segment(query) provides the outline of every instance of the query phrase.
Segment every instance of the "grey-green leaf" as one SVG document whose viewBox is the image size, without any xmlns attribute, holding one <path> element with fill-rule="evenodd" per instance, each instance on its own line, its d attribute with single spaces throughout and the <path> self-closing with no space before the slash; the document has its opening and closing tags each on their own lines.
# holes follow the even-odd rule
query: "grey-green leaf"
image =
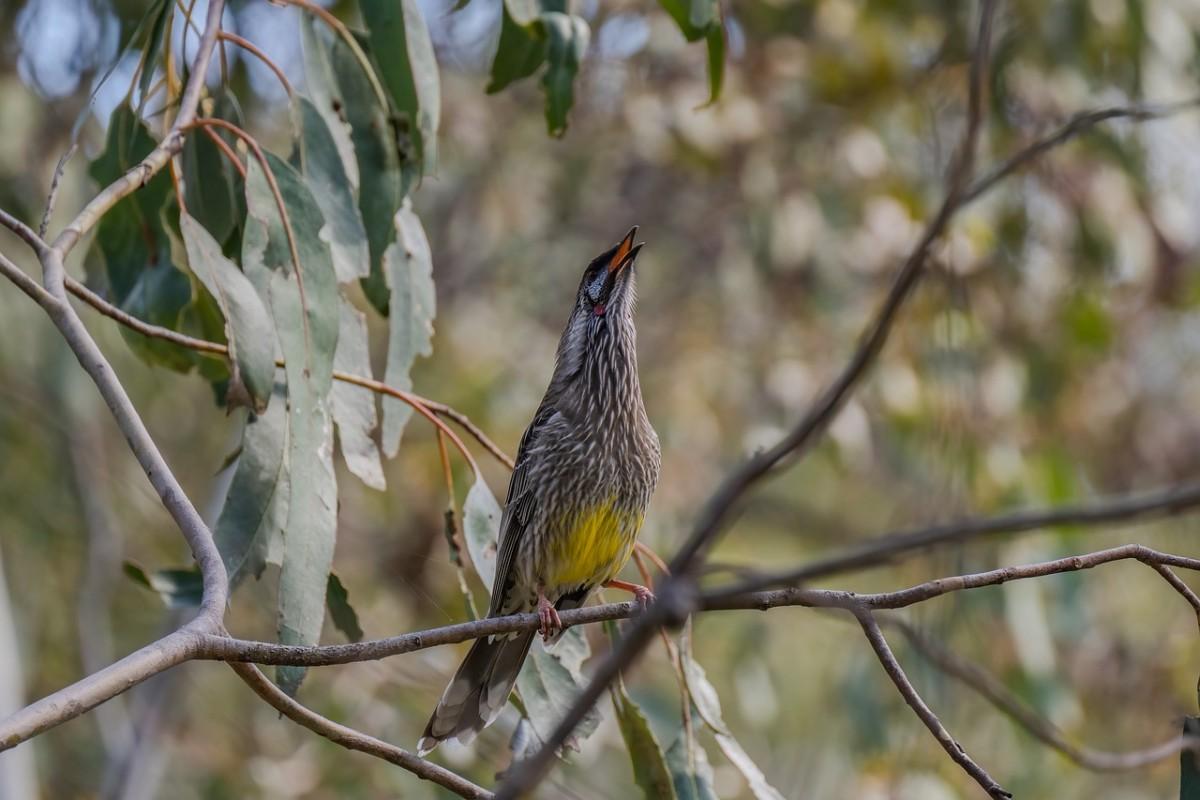
<svg viewBox="0 0 1200 800">
<path fill-rule="evenodd" d="M 410 371 L 417 356 L 430 356 L 435 312 L 435 296 L 430 248 L 420 220 L 412 210 L 410 202 L 406 200 L 395 216 L 396 238 L 384 255 L 384 269 L 390 291 L 389 334 L 385 381 L 391 386 L 404 390 L 412 389 Z M 411 407 L 393 397 L 384 397 L 383 402 L 383 451 L 390 458 L 396 455 L 404 427 L 412 413 Z"/>
<path fill-rule="evenodd" d="M 336 628 L 340 631 L 352 642 L 358 642 L 363 638 L 364 633 L 360 625 L 357 613 L 349 601 L 348 592 L 337 575 L 331 572 L 328 577 L 326 600 L 331 619 Z"/>
<path fill-rule="evenodd" d="M 629 754 L 636 784 L 641 788 L 646 800 L 675 800 L 676 794 L 673 778 L 662 749 L 654 735 L 644 714 L 628 694 L 622 680 L 618 677 L 609 690 L 616 714 L 617 721 Z"/>
<path fill-rule="evenodd" d="M 583 683 L 580 676 L 574 675 L 553 651 L 547 651 L 539 639 L 534 642 L 527 660 L 518 677 L 516 686 L 534 732 L 543 742 L 547 739 L 572 705 L 582 689 Z M 577 750 L 577 742 L 585 739 L 592 734 L 599 725 L 600 717 L 596 709 L 592 708 L 565 745 Z"/>
<path fill-rule="evenodd" d="M 220 245 L 202 225 L 185 213 L 181 213 L 180 224 L 189 263 L 193 272 L 217 302 L 226 321 L 226 333 L 232 369 L 226 397 L 229 405 L 246 405 L 259 414 L 266 408 L 273 388 L 275 367 L 274 362 L 275 336 L 270 315 L 254 287 L 237 266 L 223 255 Z"/>
<path fill-rule="evenodd" d="M 557 12 L 545 12 L 539 20 L 544 29 L 547 47 L 546 58 L 548 65 L 542 79 L 542 85 L 545 95 L 545 115 L 550 135 L 560 136 L 566 131 L 568 114 L 574 102 L 574 81 L 587 50 L 590 33 L 587 23 L 582 18 Z"/>
<path fill-rule="evenodd" d="M 714 776 L 705 751 L 696 741 L 695 735 L 689 738 L 693 744 L 689 761 L 688 745 L 689 739 L 685 732 L 681 732 L 674 744 L 668 749 L 665 756 L 667 765 L 671 773 L 676 795 L 679 800 L 718 800 L 714 785 Z"/>
<path fill-rule="evenodd" d="M 286 367 L 288 402 L 288 475 L 289 497 L 279 587 L 279 637 L 283 643 L 311 645 L 318 641 L 324 618 L 327 580 L 331 568 L 336 534 L 337 488 L 332 458 L 333 426 L 328 404 L 339 328 L 338 295 L 336 278 L 328 246 L 319 236 L 325 220 L 303 179 L 291 166 L 268 153 L 269 166 L 277 182 L 293 232 L 300 262 L 298 271 L 292 262 L 284 228 L 264 174 L 255 161 L 249 162 L 246 189 L 248 213 L 243 238 L 243 266 L 259 293 L 268 297 Z M 294 694 L 305 672 L 302 668 L 281 667 L 276 675 L 282 689 Z"/>
<path fill-rule="evenodd" d="M 351 136 L 351 127 L 346 115 L 343 94 L 333 67 L 330 44 L 314 26 L 314 20 L 304 18 L 300 25 L 302 50 L 305 68 L 306 89 L 312 103 L 325 121 L 330 135 L 333 139 L 353 194 L 357 199 L 360 180 L 358 165 Z"/>
<path fill-rule="evenodd" d="M 485 91 L 490 94 L 498 92 L 514 82 L 532 75 L 545 61 L 546 45 L 540 30 L 517 22 L 509 9 L 515 3 L 505 3 L 502 8 L 501 28 L 497 48 L 490 71 L 490 79 Z"/>
<path fill-rule="evenodd" d="M 378 426 L 378 419 L 375 395 L 370 390 L 341 381 L 334 381 L 331 396 L 333 418 L 336 424 L 341 452 L 349 470 L 367 485 L 380 491 L 387 489 L 379 449 L 373 436 Z M 371 374 L 368 347 L 368 329 L 365 315 L 343 297 L 339 301 L 339 333 L 335 359 L 335 369 L 355 375 L 367 376 Z"/>
<path fill-rule="evenodd" d="M 756 800 L 782 800 L 782 795 L 768 783 L 761 770 L 732 735 L 723 720 L 718 693 L 707 678 L 704 670 L 691 656 L 690 642 L 686 633 L 680 642 L 680 654 L 683 664 L 686 686 L 690 696 L 704 723 L 713 731 L 718 745 L 729 760 L 745 778 Z"/>
<path fill-rule="evenodd" d="M 440 89 L 438 68 L 428 30 L 416 0 L 360 0 L 360 8 L 370 35 L 373 53 L 380 66 L 380 71 L 400 114 L 405 118 L 425 171 L 430 173 L 436 165 L 436 139 L 440 113 Z"/>
<path fill-rule="evenodd" d="M 326 222 L 322 235 L 329 245 L 334 267 L 340 283 L 347 283 L 370 275 L 370 264 L 366 233 L 357 203 L 357 199 L 328 122 L 311 100 L 298 95 L 293 108 L 294 123 L 299 133 L 298 141 L 301 169 Z"/>
<path fill-rule="evenodd" d="M 217 546 L 224 562 L 231 586 L 235 587 L 247 576 L 258 577 L 265 566 L 271 540 L 281 535 L 286 519 L 286 491 L 287 401 L 285 387 L 281 384 L 276 387 L 276 397 L 263 414 L 249 417 L 245 425 L 235 471 L 214 531 Z"/>
<path fill-rule="evenodd" d="M 476 571 L 490 592 L 494 579 L 497 557 L 497 542 L 502 510 L 482 476 L 477 476 L 465 500 L 463 512 L 463 527 L 467 548 Z"/>
<path fill-rule="evenodd" d="M 715 102 L 719 97 L 723 83 L 725 56 L 724 28 L 719 0 L 659 0 L 659 4 L 674 20 L 687 41 L 694 42 L 705 39 L 708 52 L 708 68 L 710 92 L 710 103 Z"/>
</svg>

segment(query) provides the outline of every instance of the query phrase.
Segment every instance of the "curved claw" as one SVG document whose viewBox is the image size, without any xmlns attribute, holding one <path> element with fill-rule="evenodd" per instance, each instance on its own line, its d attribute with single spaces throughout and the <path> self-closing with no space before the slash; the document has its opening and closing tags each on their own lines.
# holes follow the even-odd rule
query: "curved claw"
<svg viewBox="0 0 1200 800">
<path fill-rule="evenodd" d="M 537 611 L 540 623 L 539 631 L 546 642 L 563 630 L 563 624 L 556 609 L 545 596 L 539 588 Z"/>
</svg>

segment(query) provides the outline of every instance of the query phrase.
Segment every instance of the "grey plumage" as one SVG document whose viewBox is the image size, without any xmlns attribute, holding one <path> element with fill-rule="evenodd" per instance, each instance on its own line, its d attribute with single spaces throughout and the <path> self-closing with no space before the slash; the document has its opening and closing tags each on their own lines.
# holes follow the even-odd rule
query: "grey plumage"
<svg viewBox="0 0 1200 800">
<path fill-rule="evenodd" d="M 558 610 L 581 606 L 596 587 L 615 577 L 628 559 L 659 475 L 660 455 L 659 442 L 645 412 L 638 377 L 633 313 L 636 297 L 633 263 L 641 246 L 633 244 L 636 227 L 620 243 L 589 264 L 580 283 L 576 301 L 558 347 L 555 370 L 541 404 L 521 440 L 500 527 L 497 569 L 488 616 L 527 612 L 537 608 L 539 591 Z M 477 640 L 447 687 L 419 742 L 420 753 L 428 752 L 441 740 L 453 737 L 465 742 L 493 721 L 505 705 L 533 639 L 534 632 Z"/>
</svg>

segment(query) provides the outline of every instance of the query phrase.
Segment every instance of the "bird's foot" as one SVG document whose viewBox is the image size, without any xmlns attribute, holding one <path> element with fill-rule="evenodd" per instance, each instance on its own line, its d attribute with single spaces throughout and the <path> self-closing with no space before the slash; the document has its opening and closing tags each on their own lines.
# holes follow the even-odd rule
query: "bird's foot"
<svg viewBox="0 0 1200 800">
<path fill-rule="evenodd" d="M 548 641 L 563 630 L 563 624 L 556 608 L 546 597 L 544 593 L 539 589 L 537 603 L 537 611 L 540 622 L 539 630 L 544 640 Z"/>
<path fill-rule="evenodd" d="M 602 587 L 618 589 L 632 593 L 639 604 L 644 608 L 650 604 L 655 598 L 653 592 L 647 587 L 629 582 L 614 579 L 604 583 Z"/>
</svg>

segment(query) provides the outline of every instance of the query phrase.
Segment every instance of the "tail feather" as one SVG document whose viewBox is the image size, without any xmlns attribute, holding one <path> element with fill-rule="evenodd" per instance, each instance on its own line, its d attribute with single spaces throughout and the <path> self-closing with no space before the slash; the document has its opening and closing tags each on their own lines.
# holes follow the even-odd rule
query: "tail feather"
<svg viewBox="0 0 1200 800">
<path fill-rule="evenodd" d="M 436 747 L 439 742 L 454 737 L 465 744 L 495 719 L 504 707 L 530 648 L 535 632 L 527 631 L 508 638 L 478 638 L 445 690 L 427 725 L 418 745 L 418 753 L 423 756 Z"/>
</svg>

